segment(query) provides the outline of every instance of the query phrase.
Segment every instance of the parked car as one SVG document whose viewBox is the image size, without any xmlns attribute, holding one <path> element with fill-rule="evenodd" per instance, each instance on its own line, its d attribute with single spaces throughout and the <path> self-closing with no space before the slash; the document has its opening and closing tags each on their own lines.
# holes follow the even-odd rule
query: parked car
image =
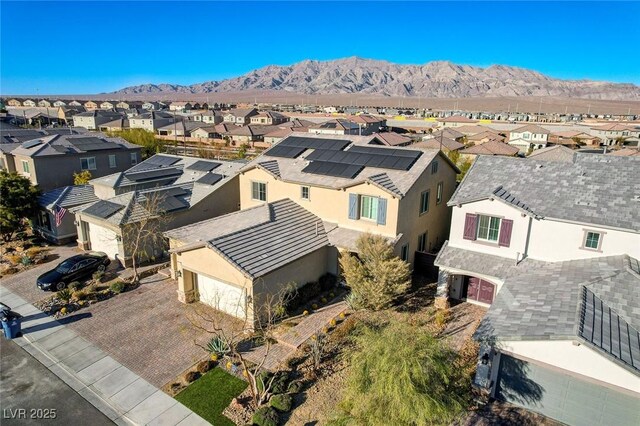
<svg viewBox="0 0 640 426">
<path fill-rule="evenodd" d="M 89 252 L 89 253 L 73 256 L 63 261 L 53 269 L 41 275 L 37 279 L 37 287 L 43 290 L 59 291 L 67 287 L 72 282 L 81 280 L 90 276 L 97 271 L 104 271 L 111 261 L 106 254 L 102 252 Z"/>
</svg>

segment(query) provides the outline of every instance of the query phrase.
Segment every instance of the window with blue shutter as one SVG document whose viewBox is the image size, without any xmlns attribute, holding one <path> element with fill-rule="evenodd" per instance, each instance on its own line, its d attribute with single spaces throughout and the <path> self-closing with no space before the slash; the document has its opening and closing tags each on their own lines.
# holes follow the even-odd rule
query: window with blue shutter
<svg viewBox="0 0 640 426">
<path fill-rule="evenodd" d="M 386 223 L 387 207 L 387 200 L 383 198 L 379 198 L 378 201 L 377 223 L 377 224 L 381 225 L 385 225 Z"/>
<path fill-rule="evenodd" d="M 356 194 L 349 194 L 349 208 L 348 215 L 349 219 L 353 220 L 357 220 L 359 218 L 358 211 L 359 204 L 358 200 L 359 196 Z"/>
</svg>

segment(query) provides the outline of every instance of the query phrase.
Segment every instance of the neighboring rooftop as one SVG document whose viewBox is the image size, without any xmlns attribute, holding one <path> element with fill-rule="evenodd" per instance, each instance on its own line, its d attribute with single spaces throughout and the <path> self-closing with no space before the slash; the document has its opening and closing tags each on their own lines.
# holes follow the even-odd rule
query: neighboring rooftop
<svg viewBox="0 0 640 426">
<path fill-rule="evenodd" d="M 573 150 L 562 145 L 555 145 L 536 150 L 531 153 L 527 158 L 534 160 L 565 162 L 573 163 L 575 154 L 577 152 Z"/>
<path fill-rule="evenodd" d="M 538 125 L 532 124 L 527 124 L 527 125 L 519 127 L 510 131 L 510 133 L 521 133 L 528 132 L 534 134 L 548 134 L 552 133 L 548 130 Z"/>
<path fill-rule="evenodd" d="M 38 197 L 39 204 L 51 210 L 56 206 L 67 208 L 94 202 L 98 200 L 94 193 L 94 189 L 92 185 L 77 185 L 73 186 L 67 186 L 55 189 L 44 193 Z"/>
<path fill-rule="evenodd" d="M 519 148 L 497 140 L 493 140 L 485 142 L 479 145 L 475 145 L 464 149 L 459 152 L 462 154 L 471 154 L 481 156 L 515 156 L 519 152 Z"/>
<path fill-rule="evenodd" d="M 248 277 L 255 278 L 262 276 L 317 250 L 329 244 L 322 220 L 288 198 L 243 210 L 166 232 L 165 236 L 186 243 L 178 251 L 190 248 L 207 247 L 218 253 L 234 265 Z"/>
<path fill-rule="evenodd" d="M 81 134 L 67 134 L 65 131 L 60 134 L 55 134 L 39 137 L 25 141 L 18 147 L 13 150 L 11 154 L 33 157 L 54 156 L 76 154 L 110 150 L 122 150 L 141 149 L 140 146 L 132 144 L 119 137 L 108 137 L 101 133 Z"/>
<path fill-rule="evenodd" d="M 460 149 L 464 148 L 464 144 L 458 142 L 453 139 L 446 137 L 428 139 L 411 145 L 410 144 L 410 148 L 414 148 L 439 149 L 442 147 L 450 151 L 460 150 Z"/>
<path fill-rule="evenodd" d="M 475 337 L 482 340 L 579 340 L 636 374 L 640 374 L 640 279 L 637 260 L 625 255 L 614 256 L 549 263 L 523 273 L 514 275 L 506 279 L 496 298 L 476 332 Z"/>
<path fill-rule="evenodd" d="M 631 156 L 636 157 L 640 156 L 640 149 L 636 147 L 637 148 L 624 148 L 617 150 L 613 150 L 609 152 L 608 151 L 608 155 L 617 156 Z"/>
<path fill-rule="evenodd" d="M 452 197 L 448 204 L 452 206 L 484 199 L 497 198 L 496 191 L 500 190 L 509 194 L 510 198 L 525 204 L 528 210 L 523 211 L 541 218 L 551 218 L 640 232 L 640 158 L 596 155 L 588 153 L 576 153 L 572 163 L 544 161 L 496 156 L 479 156 Z"/>
<path fill-rule="evenodd" d="M 406 136 L 393 132 L 382 132 L 380 133 L 374 133 L 372 136 L 372 144 L 374 144 L 374 139 L 380 142 L 381 144 L 389 146 L 400 146 L 410 144 L 412 141 L 412 139 Z"/>
</svg>

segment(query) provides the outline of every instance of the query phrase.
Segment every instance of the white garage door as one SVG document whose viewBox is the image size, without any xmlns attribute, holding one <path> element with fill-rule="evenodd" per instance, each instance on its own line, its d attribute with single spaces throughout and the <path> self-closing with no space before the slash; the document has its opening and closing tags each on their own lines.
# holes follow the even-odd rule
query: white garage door
<svg viewBox="0 0 640 426">
<path fill-rule="evenodd" d="M 200 301 L 229 314 L 243 319 L 245 315 L 245 295 L 244 289 L 239 288 L 205 276 L 200 274 L 195 274 L 198 292 L 200 297 Z"/>
<path fill-rule="evenodd" d="M 100 251 L 106 253 L 110 259 L 114 259 L 119 252 L 118 243 L 116 237 L 116 233 L 106 228 L 93 224 L 89 224 L 89 238 L 91 245 L 91 251 Z"/>
</svg>

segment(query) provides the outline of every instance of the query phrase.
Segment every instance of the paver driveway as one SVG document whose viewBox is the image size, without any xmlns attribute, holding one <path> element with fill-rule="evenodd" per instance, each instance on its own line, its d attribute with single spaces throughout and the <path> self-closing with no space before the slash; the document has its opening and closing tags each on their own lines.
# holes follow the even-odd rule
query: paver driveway
<svg viewBox="0 0 640 426">
<path fill-rule="evenodd" d="M 143 280 L 138 288 L 81 310 L 77 313 L 69 316 L 62 322 L 86 339 L 92 342 L 119 362 L 157 387 L 163 386 L 206 355 L 203 349 L 197 346 L 194 342 L 205 345 L 211 336 L 194 328 L 186 317 L 194 307 L 177 301 L 177 282 L 157 274 Z M 233 325 L 233 320 L 229 317 L 229 325 Z M 81 316 L 80 320 L 75 320 L 75 315 Z M 199 309 L 209 309 L 200 305 Z"/>
</svg>

